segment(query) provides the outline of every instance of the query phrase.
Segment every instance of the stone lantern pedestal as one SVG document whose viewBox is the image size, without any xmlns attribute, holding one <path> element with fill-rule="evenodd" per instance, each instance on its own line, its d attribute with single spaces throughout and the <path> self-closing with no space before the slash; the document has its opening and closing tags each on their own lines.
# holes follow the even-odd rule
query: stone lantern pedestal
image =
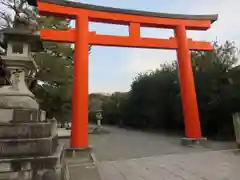
<svg viewBox="0 0 240 180">
<path fill-rule="evenodd" d="M 29 79 L 34 78 L 35 74 L 37 71 L 37 66 L 32 56 L 32 53 L 43 50 L 39 35 L 28 31 L 26 28 L 8 28 L 0 31 L 1 35 L 0 37 L 1 47 L 5 49 L 5 54 L 1 57 L 9 73 L 8 79 L 11 84 L 0 87 L 0 170 L 0 179 L 39 180 L 64 180 L 68 178 L 64 160 L 63 146 L 58 142 L 57 131 L 57 122 L 53 120 L 47 120 L 45 112 L 41 110 L 32 92 L 28 89 L 26 77 Z"/>
</svg>

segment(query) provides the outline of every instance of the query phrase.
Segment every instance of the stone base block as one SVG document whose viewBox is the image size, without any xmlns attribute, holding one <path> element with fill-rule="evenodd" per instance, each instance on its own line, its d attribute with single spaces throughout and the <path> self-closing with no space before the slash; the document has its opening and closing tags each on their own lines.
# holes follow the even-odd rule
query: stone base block
<svg viewBox="0 0 240 180">
<path fill-rule="evenodd" d="M 21 109 L 14 109 L 13 114 L 13 118 L 12 122 L 16 123 L 33 122 L 42 122 L 46 120 L 46 112 L 42 110 L 37 110 Z"/>
<path fill-rule="evenodd" d="M 34 123 L 8 123 L 0 124 L 0 139 L 19 139 L 24 138 L 22 139 L 29 138 L 41 138 L 53 136 L 57 135 L 57 123 L 52 121 L 48 121 L 50 122 Z"/>
<path fill-rule="evenodd" d="M 52 155 L 48 156 L 27 157 L 19 158 L 0 159 L 0 180 L 4 175 L 4 178 L 8 179 L 13 178 L 17 179 L 36 180 L 67 180 L 69 179 L 69 175 L 67 167 L 64 158 L 64 152 L 63 145 L 60 144 Z"/>
<path fill-rule="evenodd" d="M 26 139 L 0 139 L 0 148 L 1 146 L 0 153 L 0 157 L 11 157 L 38 156 L 43 155 L 48 156 L 52 154 L 55 151 L 58 144 L 58 141 L 57 136 L 53 136 L 51 137 L 44 138 Z"/>
<path fill-rule="evenodd" d="M 184 137 L 182 138 L 181 139 L 181 144 L 184 146 L 199 145 L 206 145 L 207 143 L 207 138 L 201 137 L 203 138 L 188 138 Z"/>
<path fill-rule="evenodd" d="M 20 109 L 14 109 L 13 114 L 13 120 L 10 122 L 15 122 L 19 123 L 26 122 L 38 122 L 39 120 L 39 111 L 37 110 Z"/>
<path fill-rule="evenodd" d="M 0 122 L 1 124 L 6 123 L 24 123 L 37 122 L 41 122 L 46 121 L 46 112 L 41 110 L 27 109 L 0 109 L 0 118 L 1 116 Z"/>
<path fill-rule="evenodd" d="M 65 149 L 65 156 L 71 158 L 75 158 L 79 157 L 80 158 L 85 157 L 89 157 L 92 149 L 92 147 L 90 146 L 86 148 L 71 148 Z"/>
</svg>

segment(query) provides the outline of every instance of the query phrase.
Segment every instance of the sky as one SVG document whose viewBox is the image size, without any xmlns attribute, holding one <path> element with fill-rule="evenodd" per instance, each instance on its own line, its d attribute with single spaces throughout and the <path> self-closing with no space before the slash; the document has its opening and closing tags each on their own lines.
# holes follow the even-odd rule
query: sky
<svg viewBox="0 0 240 180">
<path fill-rule="evenodd" d="M 166 62 L 170 63 L 174 60 L 176 60 L 176 52 L 168 50 L 143 49 L 131 48 L 109 47 L 99 47 L 93 46 L 91 54 L 89 58 L 89 93 L 97 92 L 112 93 L 117 91 L 120 92 L 125 92 L 130 90 L 130 85 L 139 72 L 147 72 L 159 68 L 161 63 L 162 64 Z M 237 22 L 240 17 L 239 9 L 240 5 L 240 0 L 168 0 L 105 0 L 74 0 L 84 3 L 114 7 L 119 8 L 142 10 L 157 12 L 170 13 L 193 14 L 219 14 L 219 19 L 212 26 L 210 30 L 206 31 L 187 31 L 188 37 L 194 40 L 201 40 L 212 41 L 217 40 L 223 44 L 226 40 L 235 41 L 236 47 L 240 47 L 240 23 Z M 128 35 L 128 31 L 127 27 L 116 25 L 90 23 L 90 31 L 95 31 L 100 34 L 119 35 Z M 145 37 L 168 38 L 173 36 L 173 31 L 171 30 L 145 28 L 141 28 L 141 35 Z"/>
</svg>

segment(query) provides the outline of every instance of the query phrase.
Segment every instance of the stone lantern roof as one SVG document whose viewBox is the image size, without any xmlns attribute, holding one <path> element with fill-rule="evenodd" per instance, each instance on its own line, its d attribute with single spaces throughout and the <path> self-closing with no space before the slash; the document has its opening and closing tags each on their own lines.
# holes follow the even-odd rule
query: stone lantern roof
<svg viewBox="0 0 240 180">
<path fill-rule="evenodd" d="M 38 52 L 43 50 L 43 45 L 40 39 L 40 37 L 39 32 L 33 32 L 27 29 L 11 28 L 5 28 L 1 30 L 0 31 L 0 46 L 5 49 L 6 49 L 9 42 L 15 42 L 28 43 L 31 48 L 31 52 Z"/>
</svg>

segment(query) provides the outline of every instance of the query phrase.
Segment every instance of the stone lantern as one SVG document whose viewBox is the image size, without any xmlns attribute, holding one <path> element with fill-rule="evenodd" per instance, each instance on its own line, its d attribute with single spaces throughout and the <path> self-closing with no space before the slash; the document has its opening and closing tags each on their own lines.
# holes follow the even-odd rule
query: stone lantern
<svg viewBox="0 0 240 180">
<path fill-rule="evenodd" d="M 92 130 L 92 133 L 96 134 L 104 132 L 103 131 L 102 123 L 101 122 L 103 118 L 102 114 L 103 110 L 99 108 L 100 109 L 95 109 L 90 111 L 95 114 L 95 115 L 97 126 L 93 128 L 95 129 Z"/>
<path fill-rule="evenodd" d="M 5 55 L 1 56 L 1 57 L 5 64 L 6 68 L 10 74 L 9 81 L 10 79 L 10 86 L 5 86 L 0 88 L 0 108 L 4 108 L 7 106 L 8 108 L 27 109 L 38 109 L 39 106 L 35 99 L 33 94 L 28 88 L 27 84 L 29 80 L 34 77 L 38 69 L 36 64 L 32 56 L 33 53 L 42 50 L 42 44 L 39 36 L 37 33 L 33 33 L 29 31 L 24 29 L 12 28 L 7 28 L 0 31 L 0 37 L 1 47 L 5 49 Z"/>
<path fill-rule="evenodd" d="M 97 110 L 95 111 L 96 113 L 97 127 L 98 128 L 102 128 L 101 122 L 103 118 L 102 115 L 102 110 Z"/>
<path fill-rule="evenodd" d="M 63 145 L 58 142 L 57 131 L 57 124 L 56 120 L 47 120 L 45 111 L 40 110 L 39 105 L 36 100 L 34 95 L 29 89 L 27 83 L 33 79 L 38 69 L 32 55 L 36 52 L 41 51 L 43 47 L 38 33 L 34 33 L 26 27 L 18 27 L 14 28 L 7 28 L 0 31 L 0 45 L 5 51 L 1 58 L 9 75 L 7 78 L 11 85 L 3 85 L 0 89 L 0 158 L 0 173 L 6 173 L 1 170 L 7 166 L 7 172 L 11 172 L 14 174 L 8 174 L 11 179 L 30 179 L 34 180 L 39 179 L 55 179 L 60 180 L 61 178 L 65 180 L 67 176 L 63 178 L 66 169 L 64 161 Z"/>
</svg>

